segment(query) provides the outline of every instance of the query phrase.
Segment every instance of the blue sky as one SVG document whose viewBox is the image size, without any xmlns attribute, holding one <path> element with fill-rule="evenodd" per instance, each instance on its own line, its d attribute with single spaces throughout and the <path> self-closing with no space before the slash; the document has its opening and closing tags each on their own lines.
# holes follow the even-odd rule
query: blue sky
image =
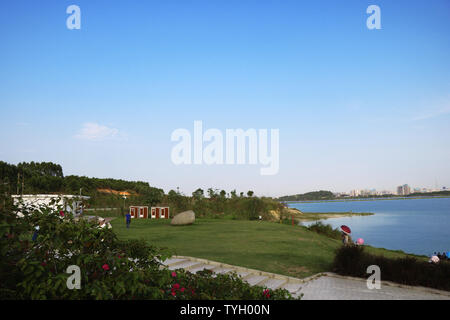
<svg viewBox="0 0 450 320">
<path fill-rule="evenodd" d="M 62 164 L 65 175 L 72 174 L 146 181 L 167 191 L 178 187 L 187 195 L 198 187 L 241 191 L 254 190 L 257 194 L 274 196 L 318 190 L 347 191 L 356 188 L 394 189 L 398 185 L 407 183 L 414 187 L 450 186 L 450 1 L 419 1 L 216 1 L 17 1 L 0 2 L 0 137 L 0 159 L 12 163 L 24 161 L 52 161 Z M 280 129 L 280 170 L 276 176 L 260 176 L 260 166 L 251 165 L 231 166 L 174 166 L 169 155 L 175 143 L 170 140 L 171 133 L 178 128 L 193 130 L 194 120 L 202 120 L 204 128 L 231 129 Z M 76 3 L 81 9 L 81 30 L 68 30 L 66 7 Z M 366 8 L 373 3 L 381 8 L 381 30 L 368 30 Z"/>
</svg>

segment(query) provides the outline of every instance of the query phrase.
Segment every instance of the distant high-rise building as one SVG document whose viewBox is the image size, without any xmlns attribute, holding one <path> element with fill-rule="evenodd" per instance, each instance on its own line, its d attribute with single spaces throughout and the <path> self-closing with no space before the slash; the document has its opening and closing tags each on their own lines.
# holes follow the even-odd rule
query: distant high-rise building
<svg viewBox="0 0 450 320">
<path fill-rule="evenodd" d="M 411 193 L 411 189 L 409 185 L 408 184 L 404 184 L 406 185 L 403 185 L 403 195 L 409 195 Z"/>
<path fill-rule="evenodd" d="M 411 194 L 411 189 L 409 185 L 407 184 L 405 184 L 405 185 L 397 187 L 397 195 L 407 195 Z"/>
<path fill-rule="evenodd" d="M 360 195 L 365 197 L 370 195 L 370 191 L 366 189 L 362 190 L 361 191 Z"/>
</svg>

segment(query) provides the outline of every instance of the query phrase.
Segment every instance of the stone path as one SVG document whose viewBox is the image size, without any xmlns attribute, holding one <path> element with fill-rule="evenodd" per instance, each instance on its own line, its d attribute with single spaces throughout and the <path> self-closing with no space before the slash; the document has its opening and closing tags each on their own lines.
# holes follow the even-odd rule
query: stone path
<svg viewBox="0 0 450 320">
<path fill-rule="evenodd" d="M 382 282 L 382 288 L 379 290 L 369 290 L 364 279 L 344 277 L 331 273 L 325 273 L 316 275 L 305 279 L 301 279 L 230 265 L 207 260 L 189 257 L 176 256 L 163 262 L 163 264 L 170 270 L 184 269 L 193 273 L 206 269 L 213 271 L 216 274 L 231 272 L 235 272 L 251 285 L 257 285 L 271 289 L 286 288 L 295 298 L 303 294 L 303 300 L 450 300 L 450 292 L 420 287 L 415 287 L 403 286 L 388 282 Z"/>
</svg>

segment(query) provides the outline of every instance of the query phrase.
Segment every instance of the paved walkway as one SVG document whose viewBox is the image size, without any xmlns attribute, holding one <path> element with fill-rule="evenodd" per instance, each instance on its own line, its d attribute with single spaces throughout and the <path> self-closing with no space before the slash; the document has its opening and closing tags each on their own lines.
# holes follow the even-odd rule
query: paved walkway
<svg viewBox="0 0 450 320">
<path fill-rule="evenodd" d="M 207 260 L 189 257 L 177 256 L 162 262 L 170 270 L 184 269 L 193 273 L 206 269 L 210 270 L 217 274 L 235 272 L 251 285 L 257 285 L 273 289 L 286 288 L 295 298 L 303 294 L 303 300 L 450 300 L 450 292 L 420 287 L 409 287 L 383 281 L 381 290 L 369 290 L 364 279 L 344 277 L 331 273 L 324 273 L 307 278 L 301 279 L 235 266 L 225 264 Z"/>
</svg>

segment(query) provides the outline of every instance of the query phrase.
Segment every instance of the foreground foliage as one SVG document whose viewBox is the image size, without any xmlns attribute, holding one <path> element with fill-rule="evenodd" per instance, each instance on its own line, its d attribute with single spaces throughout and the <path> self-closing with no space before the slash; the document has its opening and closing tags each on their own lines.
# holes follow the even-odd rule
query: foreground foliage
<svg viewBox="0 0 450 320">
<path fill-rule="evenodd" d="M 160 261 L 168 257 L 169 253 L 137 240 L 120 241 L 112 230 L 99 228 L 96 224 L 82 219 L 75 219 L 69 214 L 47 207 L 20 209 L 24 217 L 18 218 L 12 206 L 1 207 L 0 218 L 0 249 L 2 258 L 0 262 L 0 299 L 222 299 L 287 299 L 291 298 L 286 290 L 268 291 L 261 287 L 252 287 L 235 275 L 220 275 L 215 278 L 207 272 L 196 274 L 181 272 L 175 273 L 161 267 Z M 68 278 L 72 275 L 66 272 L 68 267 L 73 265 L 78 266 L 81 272 L 81 288 L 72 290 L 67 287 Z M 39 230 L 34 242 L 31 238 L 39 225 Z"/>
</svg>

